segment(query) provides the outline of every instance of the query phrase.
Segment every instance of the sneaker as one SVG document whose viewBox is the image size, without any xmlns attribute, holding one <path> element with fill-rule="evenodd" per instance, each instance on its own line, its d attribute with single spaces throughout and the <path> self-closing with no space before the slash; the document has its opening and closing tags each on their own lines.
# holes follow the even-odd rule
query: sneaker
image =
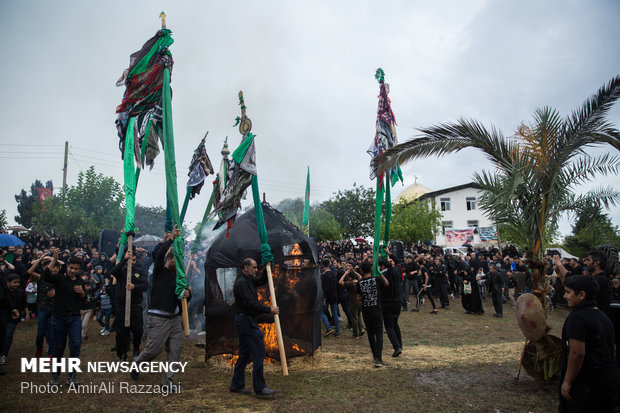
<svg viewBox="0 0 620 413">
<path fill-rule="evenodd" d="M 419 312 L 419 309 L 416 309 L 414 308 L 409 311 L 413 312 Z"/>
<path fill-rule="evenodd" d="M 378 360 L 375 360 L 374 362 L 374 366 L 375 368 L 379 368 L 384 367 L 382 363 Z"/>
<path fill-rule="evenodd" d="M 324 337 L 326 337 L 334 333 L 334 330 L 332 329 L 327 330 L 324 334 Z"/>
<path fill-rule="evenodd" d="M 100 334 L 103 334 L 104 331 L 106 331 L 105 327 L 104 327 L 100 330 Z"/>
<path fill-rule="evenodd" d="M 7 363 L 7 356 L 3 355 L 1 356 L 0 357 L 0 365 L 6 365 Z"/>
<path fill-rule="evenodd" d="M 110 331 L 108 330 L 104 330 L 101 334 L 102 336 L 106 336 L 110 334 Z"/>
<path fill-rule="evenodd" d="M 366 332 L 362 330 L 361 332 L 360 330 L 360 333 L 358 337 L 360 337 L 364 335 L 365 333 Z"/>
<path fill-rule="evenodd" d="M 52 374 L 52 377 L 50 381 L 49 380 L 49 385 L 52 386 L 57 386 L 60 384 L 59 375 L 60 374 Z"/>
<path fill-rule="evenodd" d="M 392 357 L 397 357 L 401 355 L 402 353 L 402 348 L 398 347 L 400 348 L 396 349 L 392 355 Z"/>
<path fill-rule="evenodd" d="M 262 390 L 256 393 L 256 397 L 261 398 L 268 398 L 273 396 L 278 393 L 278 390 L 267 388 L 269 387 L 264 387 Z"/>
</svg>

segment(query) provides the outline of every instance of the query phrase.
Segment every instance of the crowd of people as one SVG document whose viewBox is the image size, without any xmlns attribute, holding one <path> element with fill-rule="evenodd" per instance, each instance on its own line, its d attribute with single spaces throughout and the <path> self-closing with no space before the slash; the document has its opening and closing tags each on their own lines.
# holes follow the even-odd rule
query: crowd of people
<svg viewBox="0 0 620 413">
<path fill-rule="evenodd" d="M 0 373 L 4 374 L 14 335 L 19 323 L 35 319 L 38 325 L 33 353 L 35 357 L 63 357 L 67 342 L 70 357 L 79 357 L 81 344 L 88 339 L 88 323 L 93 319 L 101 325 L 100 335 L 105 336 L 114 331 L 116 339 L 114 349 L 119 360 L 125 361 L 130 353 L 134 362 L 152 361 L 166 345 L 170 360 L 180 359 L 182 341 L 179 300 L 174 294 L 176 276 L 174 254 L 170 246 L 180 230 L 176 229 L 150 251 L 139 248 L 127 251 L 119 261 L 115 253 L 107 256 L 92 245 L 33 235 L 24 236 L 25 246 L 0 249 Z M 518 295 L 532 291 L 531 272 L 527 260 L 514 249 L 471 249 L 464 255 L 445 253 L 441 247 L 415 244 L 384 250 L 374 264 L 372 247 L 365 242 L 338 241 L 318 244 L 321 287 L 324 299 L 321 316 L 325 336 L 339 337 L 349 329 L 354 340 L 366 335 L 373 358 L 373 366 L 379 368 L 387 365 L 383 358 L 383 337 L 385 332 L 393 349 L 392 357 L 398 357 L 404 352 L 399 322 L 400 314 L 405 311 L 419 312 L 425 310 L 432 316 L 455 309 L 452 303 L 459 298 L 465 314 L 484 315 L 483 301 L 491 299 L 495 317 L 503 317 L 503 305 L 514 306 Z M 594 304 L 609 319 L 612 303 L 620 301 L 620 274 L 605 273 L 607 257 L 601 251 L 590 251 L 583 260 L 561 259 L 559 255 L 545 256 L 547 275 L 571 308 Z M 251 355 L 256 358 L 262 354 L 256 344 L 257 330 L 251 322 L 253 312 L 279 312 L 275 307 L 256 306 L 255 290 L 239 295 L 238 300 L 253 303 L 239 307 L 235 323 L 238 333 L 248 335 L 230 387 L 233 392 L 246 393 L 242 373 Z M 189 307 L 191 328 L 205 329 L 203 288 L 205 252 L 191 257 L 187 274 L 190 287 L 185 296 L 190 299 L 193 291 L 197 295 Z M 570 357 L 566 356 L 561 382 L 563 400 L 569 400 L 571 389 L 584 387 L 570 367 Z M 583 331 L 590 319 L 599 319 L 598 314 L 580 321 L 580 331 L 564 328 L 567 342 L 572 338 L 578 341 L 573 348 L 586 340 Z M 255 261 L 249 259 L 240 266 L 250 285 L 257 282 Z M 254 392 L 269 396 L 276 392 L 266 387 L 261 371 L 256 373 Z M 131 311 L 128 328 L 125 322 L 125 299 L 127 291 L 131 291 Z M 161 386 L 172 386 L 172 374 L 165 374 Z M 53 372 L 50 384 L 59 384 L 59 374 Z M 68 382 L 78 383 L 77 375 L 69 373 Z M 549 305 L 558 303 L 550 292 Z M 132 269 L 129 283 L 127 269 L 130 263 Z M 137 380 L 140 374 L 132 372 L 131 377 Z M 141 350 L 143 339 L 147 345 Z"/>
<path fill-rule="evenodd" d="M 33 351 L 33 357 L 62 357 L 68 342 L 69 357 L 79 357 L 81 345 L 88 340 L 88 326 L 91 321 L 100 324 L 100 336 L 115 334 L 115 344 L 113 348 L 119 360 L 126 361 L 130 352 L 133 361 L 148 361 L 162 351 L 157 340 L 178 343 L 172 349 L 174 358 L 180 358 L 181 329 L 174 329 L 175 340 L 170 341 L 170 325 L 163 329 L 158 321 L 167 317 L 175 321 L 181 310 L 175 306 L 174 290 L 176 283 L 176 274 L 170 275 L 174 260 L 169 260 L 167 254 L 173 239 L 178 234 L 177 230 L 169 234 L 155 248 L 134 248 L 117 261 L 117 250 L 112 255 L 101 252 L 93 245 L 76 240 L 27 234 L 20 237 L 25 245 L 0 248 L 0 374 L 5 374 L 14 335 L 20 322 L 37 322 L 37 328 Z M 196 291 L 197 300 L 189 302 L 190 328 L 205 330 L 204 313 L 200 297 L 204 297 L 204 252 L 191 256 L 187 276 L 190 290 Z M 129 327 L 125 327 L 125 298 L 128 288 L 131 292 L 131 310 Z M 127 284 L 127 264 L 130 259 L 132 264 L 131 280 Z M 69 374 L 67 381 L 78 384 L 77 375 Z M 59 384 L 59 374 L 52 374 L 51 384 Z M 169 385 L 172 377 L 164 377 L 165 384 Z M 141 352 L 142 341 L 146 341 L 146 348 Z M 167 279 L 167 283 L 159 281 Z"/>
</svg>

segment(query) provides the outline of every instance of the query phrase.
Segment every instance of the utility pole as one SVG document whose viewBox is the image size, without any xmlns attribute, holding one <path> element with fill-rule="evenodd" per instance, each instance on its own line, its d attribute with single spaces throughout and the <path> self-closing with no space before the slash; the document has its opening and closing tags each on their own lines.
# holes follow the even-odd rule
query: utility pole
<svg viewBox="0 0 620 413">
<path fill-rule="evenodd" d="M 66 190 L 67 184 L 67 175 L 68 155 L 69 145 L 68 141 L 65 141 L 64 161 L 63 174 L 63 191 Z"/>
</svg>

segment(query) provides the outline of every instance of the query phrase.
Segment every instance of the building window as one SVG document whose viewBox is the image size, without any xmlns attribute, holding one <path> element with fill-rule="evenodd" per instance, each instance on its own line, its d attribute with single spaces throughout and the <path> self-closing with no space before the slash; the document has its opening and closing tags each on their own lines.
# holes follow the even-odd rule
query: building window
<svg viewBox="0 0 620 413">
<path fill-rule="evenodd" d="M 443 221 L 442 224 L 442 234 L 445 235 L 445 233 L 446 229 L 450 229 L 453 228 L 453 222 L 451 221 Z"/>
<path fill-rule="evenodd" d="M 472 228 L 473 227 L 478 228 L 479 224 L 478 220 L 468 220 L 467 223 L 468 228 Z"/>
<path fill-rule="evenodd" d="M 441 211 L 450 211 L 450 198 L 440 198 L 440 203 Z"/>
<path fill-rule="evenodd" d="M 474 197 L 468 197 L 467 196 L 466 201 L 467 210 L 476 210 L 476 198 Z"/>
</svg>

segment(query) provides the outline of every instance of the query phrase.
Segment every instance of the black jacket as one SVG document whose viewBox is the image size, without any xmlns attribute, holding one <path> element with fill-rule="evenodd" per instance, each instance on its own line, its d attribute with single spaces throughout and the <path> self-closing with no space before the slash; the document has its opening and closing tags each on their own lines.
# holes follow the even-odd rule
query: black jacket
<svg viewBox="0 0 620 413">
<path fill-rule="evenodd" d="M 262 304 L 258 301 L 256 287 L 263 285 L 267 282 L 267 276 L 265 272 L 263 272 L 262 276 L 257 278 L 249 277 L 240 272 L 236 277 L 233 288 L 233 292 L 235 300 L 233 306 L 237 314 L 243 314 L 248 316 L 254 318 L 262 314 L 268 314 L 271 312 L 271 308 Z"/>
<path fill-rule="evenodd" d="M 168 250 L 172 244 L 173 240 L 168 240 L 162 244 L 159 244 L 155 254 L 151 297 L 150 310 L 156 310 L 163 311 L 170 314 L 180 314 L 181 310 L 181 304 L 175 293 L 176 285 L 176 272 L 169 271 L 165 266 L 165 257 Z"/>
<path fill-rule="evenodd" d="M 116 314 L 124 314 L 125 308 L 127 270 L 127 261 L 124 259 L 114 267 L 111 273 L 116 279 L 116 285 L 111 286 L 112 293 L 111 295 Z M 148 281 L 147 276 L 140 266 L 133 266 L 132 268 L 131 283 L 134 284 L 134 288 L 131 293 L 131 307 L 142 307 L 143 294 L 148 288 Z"/>
</svg>

